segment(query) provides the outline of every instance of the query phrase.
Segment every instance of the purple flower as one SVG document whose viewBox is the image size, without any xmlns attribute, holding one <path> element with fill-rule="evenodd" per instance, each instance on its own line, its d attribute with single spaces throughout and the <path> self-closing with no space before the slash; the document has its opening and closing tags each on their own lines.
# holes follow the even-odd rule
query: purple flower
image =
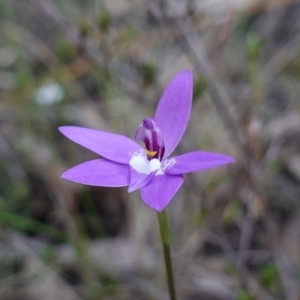
<svg viewBox="0 0 300 300">
<path fill-rule="evenodd" d="M 135 139 L 144 142 L 145 149 L 134 141 L 124 136 L 116 134 L 84 128 L 71 126 L 60 127 L 59 129 L 66 137 L 104 157 L 104 158 L 86 162 L 72 168 L 63 173 L 61 178 L 78 183 L 94 186 L 119 187 L 128 185 L 128 193 L 141 188 L 141 196 L 144 202 L 153 209 L 160 212 L 165 208 L 183 183 L 183 174 L 212 168 L 234 162 L 233 158 L 220 154 L 200 151 L 196 151 L 173 157 L 169 157 L 180 141 L 185 131 L 190 116 L 192 100 L 193 81 L 191 71 L 185 70 L 174 77 L 165 90 L 158 105 L 154 118 L 149 117 L 143 120 L 138 128 Z"/>
</svg>

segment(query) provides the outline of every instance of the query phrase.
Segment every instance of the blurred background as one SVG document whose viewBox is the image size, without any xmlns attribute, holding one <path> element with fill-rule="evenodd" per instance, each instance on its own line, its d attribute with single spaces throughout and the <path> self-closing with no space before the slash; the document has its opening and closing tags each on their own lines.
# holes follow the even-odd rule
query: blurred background
<svg viewBox="0 0 300 300">
<path fill-rule="evenodd" d="M 172 77 L 182 69 L 190 68 L 194 75 L 194 93 L 192 114 L 186 133 L 175 154 L 199 149 L 227 154 L 236 157 L 236 164 L 214 170 L 186 175 L 183 186 L 169 206 L 172 230 L 172 250 L 176 287 L 179 300 L 251 300 L 300 299 L 300 99 L 300 2 L 284 0 L 168 0 L 0 0 L 0 290 L 0 300 L 29 300 L 168 299 L 166 280 L 156 214 L 141 201 L 139 192 L 128 194 L 126 188 L 92 188 L 63 181 L 59 177 L 63 171 L 77 164 L 98 157 L 91 152 L 69 141 L 58 132 L 58 126 L 75 125 L 120 133 L 132 138 L 143 117 L 152 116 L 164 88 Z"/>
</svg>

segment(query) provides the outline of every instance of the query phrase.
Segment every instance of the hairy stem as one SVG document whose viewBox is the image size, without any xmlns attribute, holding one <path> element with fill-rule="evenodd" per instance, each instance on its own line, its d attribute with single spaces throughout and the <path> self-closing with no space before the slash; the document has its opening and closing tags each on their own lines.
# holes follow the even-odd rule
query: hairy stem
<svg viewBox="0 0 300 300">
<path fill-rule="evenodd" d="M 174 283 L 172 265 L 170 250 L 170 231 L 168 215 L 167 211 L 166 209 L 159 213 L 158 214 L 158 219 L 159 223 L 160 231 L 163 247 L 164 257 L 167 276 L 169 293 L 170 297 L 171 300 L 176 300 L 176 296 Z"/>
</svg>

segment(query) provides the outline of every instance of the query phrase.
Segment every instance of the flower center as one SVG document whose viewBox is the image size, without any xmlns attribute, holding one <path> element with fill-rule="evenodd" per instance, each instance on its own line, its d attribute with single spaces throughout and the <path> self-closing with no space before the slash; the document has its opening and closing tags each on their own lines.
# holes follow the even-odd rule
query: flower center
<svg viewBox="0 0 300 300">
<path fill-rule="evenodd" d="M 135 139 L 138 140 L 145 142 L 146 152 L 148 160 L 154 159 L 158 159 L 160 161 L 162 160 L 165 150 L 165 148 L 162 133 L 160 129 L 152 118 L 147 118 L 142 121 L 136 133 Z"/>
<path fill-rule="evenodd" d="M 144 174 L 149 174 L 160 169 L 161 167 L 161 162 L 157 159 L 155 158 L 149 161 L 145 156 L 133 156 L 129 163 L 130 165 L 136 172 Z"/>
</svg>

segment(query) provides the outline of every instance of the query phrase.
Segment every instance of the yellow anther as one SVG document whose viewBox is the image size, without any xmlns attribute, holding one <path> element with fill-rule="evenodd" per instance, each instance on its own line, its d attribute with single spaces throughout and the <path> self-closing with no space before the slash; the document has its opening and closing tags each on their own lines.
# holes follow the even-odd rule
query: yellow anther
<svg viewBox="0 0 300 300">
<path fill-rule="evenodd" d="M 146 148 L 146 154 L 151 157 L 154 157 L 157 153 L 157 151 L 148 151 Z"/>
</svg>

